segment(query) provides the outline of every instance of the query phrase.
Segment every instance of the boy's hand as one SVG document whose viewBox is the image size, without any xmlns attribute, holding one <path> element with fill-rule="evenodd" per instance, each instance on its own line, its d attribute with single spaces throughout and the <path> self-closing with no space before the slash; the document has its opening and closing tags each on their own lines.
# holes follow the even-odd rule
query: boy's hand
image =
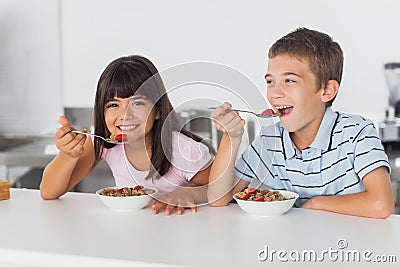
<svg viewBox="0 0 400 267">
<path fill-rule="evenodd" d="M 86 140 L 87 136 L 86 135 L 73 133 L 70 131 L 75 130 L 68 121 L 66 117 L 60 116 L 59 120 L 62 127 L 58 129 L 55 135 L 54 140 L 55 138 L 56 147 L 62 152 L 68 156 L 72 158 L 78 158 L 83 152 L 84 148 L 84 144 Z M 87 130 L 82 130 L 85 132 Z"/>
<path fill-rule="evenodd" d="M 230 103 L 226 102 L 224 104 L 216 108 L 212 113 L 212 118 L 215 123 L 218 130 L 228 134 L 231 137 L 240 137 L 243 135 L 244 131 L 245 120 L 244 120 L 239 116 L 238 112 L 231 110 L 232 106 Z"/>
</svg>

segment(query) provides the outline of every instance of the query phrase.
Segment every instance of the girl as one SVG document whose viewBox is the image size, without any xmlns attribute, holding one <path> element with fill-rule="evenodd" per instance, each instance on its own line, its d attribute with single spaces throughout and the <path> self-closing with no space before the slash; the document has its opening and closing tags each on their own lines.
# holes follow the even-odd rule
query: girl
<svg viewBox="0 0 400 267">
<path fill-rule="evenodd" d="M 70 190 L 77 184 L 103 159 L 107 162 L 112 172 L 117 186 L 133 186 L 138 185 L 156 187 L 159 191 L 157 197 L 163 196 L 153 205 L 153 213 L 158 213 L 161 209 L 166 209 L 165 215 L 169 215 L 175 207 L 178 214 L 182 214 L 185 207 L 191 207 L 192 211 L 196 211 L 194 190 L 183 190 L 183 188 L 194 188 L 193 185 L 204 185 L 208 183 L 208 177 L 214 151 L 202 143 L 200 138 L 191 133 L 179 128 L 177 117 L 167 95 L 165 87 L 155 66 L 146 58 L 139 56 L 128 56 L 119 58 L 110 63 L 103 72 L 98 83 L 94 108 L 94 130 L 96 134 L 106 137 L 122 133 L 127 135 L 127 141 L 124 145 L 107 143 L 99 139 L 88 138 L 84 135 L 73 133 L 74 129 L 65 117 L 60 117 L 61 128 L 55 134 L 56 147 L 61 151 L 45 168 L 40 187 L 42 199 L 54 199 L 58 198 Z M 178 187 L 191 183 L 191 187 Z"/>
</svg>

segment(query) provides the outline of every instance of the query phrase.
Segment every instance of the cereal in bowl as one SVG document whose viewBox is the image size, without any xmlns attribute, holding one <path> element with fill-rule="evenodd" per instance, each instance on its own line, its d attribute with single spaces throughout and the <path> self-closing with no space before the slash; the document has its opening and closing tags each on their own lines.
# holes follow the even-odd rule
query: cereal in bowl
<svg viewBox="0 0 400 267">
<path fill-rule="evenodd" d="M 140 196 L 144 195 L 148 195 L 154 193 L 154 189 L 147 189 L 142 186 L 138 185 L 133 188 L 131 187 L 124 187 L 116 189 L 117 188 L 106 188 L 99 192 L 99 194 L 104 196 L 121 197 Z"/>
<path fill-rule="evenodd" d="M 275 191 L 267 189 L 264 189 L 260 190 L 255 188 L 251 188 L 249 187 L 238 193 L 237 194 L 237 198 L 242 200 L 253 201 L 264 202 L 281 201 L 288 200 L 292 198 L 285 198 L 279 191 Z"/>
</svg>

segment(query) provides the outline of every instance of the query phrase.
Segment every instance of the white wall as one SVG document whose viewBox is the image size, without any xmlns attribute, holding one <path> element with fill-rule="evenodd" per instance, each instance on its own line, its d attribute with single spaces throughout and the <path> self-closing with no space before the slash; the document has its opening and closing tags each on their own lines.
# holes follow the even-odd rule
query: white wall
<svg viewBox="0 0 400 267">
<path fill-rule="evenodd" d="M 59 9 L 59 0 L 0 0 L 0 134 L 31 135 L 39 135 L 48 130 L 54 130 L 57 126 L 57 116 L 62 112 L 61 67 Z"/>
<path fill-rule="evenodd" d="M 266 54 L 269 47 L 278 38 L 299 26 L 305 26 L 329 33 L 341 44 L 345 54 L 345 71 L 342 86 L 334 108 L 347 112 L 363 114 L 377 122 L 383 119 L 387 103 L 388 92 L 383 73 L 383 64 L 390 61 L 400 61 L 400 35 L 398 29 L 398 13 L 400 1 L 394 0 L 367 1 L 361 0 L 343 0 L 331 1 L 303 0 L 271 1 L 265 0 L 243 1 L 238 0 L 200 1 L 169 0 L 164 1 L 110 0 L 1 0 L 0 8 L 0 133 L 40 134 L 45 130 L 57 127 L 57 116 L 63 112 L 62 107 L 92 107 L 98 77 L 107 64 L 118 56 L 138 53 L 150 57 L 166 77 L 166 84 L 176 89 L 171 93 L 174 104 L 179 108 L 209 106 L 217 101 L 230 100 L 237 105 L 249 105 L 256 110 L 264 108 L 264 76 L 267 66 Z"/>
<path fill-rule="evenodd" d="M 250 79 L 264 95 L 264 76 L 266 69 L 267 50 L 275 40 L 299 26 L 304 26 L 326 32 L 341 44 L 345 54 L 345 68 L 342 86 L 333 108 L 352 113 L 361 113 L 376 121 L 383 119 L 387 103 L 388 92 L 383 73 L 383 64 L 390 61 L 400 61 L 400 39 L 398 17 L 400 1 L 392 0 L 369 1 L 357 0 L 317 1 L 319 0 L 255 1 L 224 0 L 216 1 L 188 1 L 180 0 L 156 1 L 105 0 L 62 0 L 62 16 L 64 95 L 64 105 L 69 106 L 92 106 L 98 77 L 107 64 L 118 56 L 137 53 L 150 57 L 161 71 L 183 63 L 199 61 L 215 62 L 232 68 Z M 197 87 L 180 91 L 173 99 L 174 104 L 180 105 L 183 99 L 197 97 L 202 91 Z M 252 88 L 246 95 L 254 109 L 262 109 L 265 104 Z M 212 94 L 214 100 L 225 99 L 223 91 Z"/>
</svg>

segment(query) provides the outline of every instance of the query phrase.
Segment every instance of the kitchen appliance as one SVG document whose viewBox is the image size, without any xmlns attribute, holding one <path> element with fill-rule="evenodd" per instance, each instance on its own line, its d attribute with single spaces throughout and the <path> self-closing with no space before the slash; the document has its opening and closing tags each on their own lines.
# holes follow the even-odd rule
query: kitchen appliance
<svg viewBox="0 0 400 267">
<path fill-rule="evenodd" d="M 383 143 L 392 142 L 400 142 L 400 62 L 392 62 L 384 65 L 384 72 L 389 91 L 388 107 L 386 111 L 386 116 L 384 121 L 380 125 L 380 135 Z"/>
<path fill-rule="evenodd" d="M 192 132 L 211 143 L 215 149 L 217 148 L 222 135 L 215 129 L 211 116 L 210 111 L 206 110 L 196 109 L 190 109 L 192 110 L 187 110 L 177 113 L 180 120 L 181 125 L 187 130 Z"/>
<path fill-rule="evenodd" d="M 384 65 L 384 73 L 389 91 L 388 107 L 386 110 L 386 116 L 384 121 L 380 123 L 379 130 L 380 136 L 386 153 L 387 153 L 391 171 L 390 175 L 395 203 L 395 213 L 400 213 L 400 62 L 392 62 Z"/>
<path fill-rule="evenodd" d="M 217 149 L 221 140 L 222 136 L 222 132 L 218 131 L 215 126 L 211 116 L 211 111 L 206 109 L 192 109 L 179 112 L 178 115 L 181 124 L 185 129 L 194 133 L 207 141 L 212 144 L 215 149 Z M 246 116 L 242 114 L 242 117 L 246 120 L 245 129 L 246 136 L 242 140 L 241 149 L 245 148 L 246 146 L 254 140 L 255 136 L 255 129 L 256 125 L 254 119 Z"/>
</svg>

